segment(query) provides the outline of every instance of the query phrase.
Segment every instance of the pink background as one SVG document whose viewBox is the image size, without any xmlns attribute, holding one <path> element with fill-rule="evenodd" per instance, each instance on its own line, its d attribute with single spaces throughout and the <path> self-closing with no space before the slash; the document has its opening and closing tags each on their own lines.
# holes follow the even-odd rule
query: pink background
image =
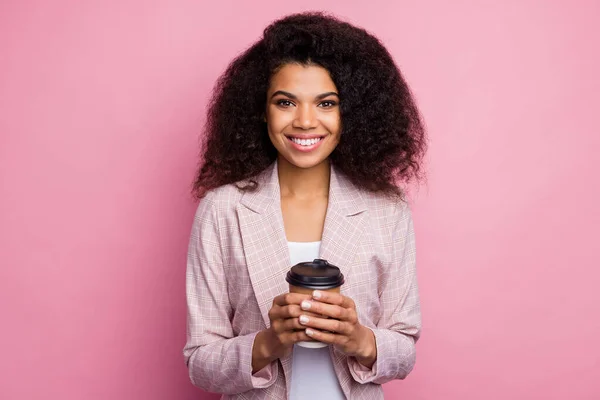
<svg viewBox="0 0 600 400">
<path fill-rule="evenodd" d="M 414 90 L 428 125 L 431 143 L 428 158 L 429 180 L 414 197 L 424 329 L 416 368 L 405 382 L 397 381 L 384 386 L 389 399 L 600 399 L 600 260 L 598 254 L 599 148 L 600 58 L 598 54 L 600 2 L 594 1 L 408 1 L 320 2 L 242 1 L 116 0 L 7 1 L 0 2 L 0 399 L 216 399 L 190 385 L 181 352 L 185 334 L 184 271 L 188 236 L 195 204 L 188 194 L 196 163 L 198 137 L 209 90 L 230 59 L 256 39 L 269 21 L 290 12 L 327 8 L 379 35 L 396 58 Z"/>
</svg>

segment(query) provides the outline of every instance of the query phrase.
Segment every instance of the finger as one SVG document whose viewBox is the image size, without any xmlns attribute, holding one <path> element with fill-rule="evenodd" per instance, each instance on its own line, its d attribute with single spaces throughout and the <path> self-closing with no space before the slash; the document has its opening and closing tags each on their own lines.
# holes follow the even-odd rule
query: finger
<svg viewBox="0 0 600 400">
<path fill-rule="evenodd" d="M 343 308 L 337 305 L 328 304 L 317 301 L 304 300 L 301 304 L 301 310 L 308 311 L 325 316 L 336 319 L 350 322 L 355 324 L 356 318 L 356 313 L 354 309 L 349 309 Z"/>
<path fill-rule="evenodd" d="M 271 320 L 278 319 L 298 318 L 302 311 L 298 305 L 289 305 L 287 306 L 273 306 L 269 311 L 269 316 Z"/>
<path fill-rule="evenodd" d="M 278 335 L 284 332 L 285 331 L 282 320 L 273 320 L 271 323 L 271 329 Z"/>
<path fill-rule="evenodd" d="M 311 328 L 306 328 L 305 333 L 309 338 L 325 343 L 341 346 L 345 346 L 349 340 L 348 336 L 327 332 L 322 331 Z"/>
<path fill-rule="evenodd" d="M 309 317 L 305 315 L 301 315 L 297 320 L 299 324 L 305 327 L 315 328 L 321 331 L 328 331 L 344 335 L 349 336 L 353 333 L 353 325 L 346 322 L 334 319 L 327 319 L 315 317 Z"/>
<path fill-rule="evenodd" d="M 345 308 L 356 308 L 354 301 L 349 297 L 342 295 L 339 293 L 316 290 L 312 294 L 312 299 L 316 300 L 320 302 L 339 306 Z"/>
<path fill-rule="evenodd" d="M 306 311 L 304 311 L 297 305 L 282 306 L 284 307 L 275 306 L 269 310 L 269 317 L 271 321 L 279 319 L 297 318 L 303 314 L 310 316 L 320 316 L 317 314 Z"/>
<path fill-rule="evenodd" d="M 305 327 L 300 323 L 299 318 L 287 318 L 289 319 L 282 320 L 282 324 L 283 330 L 288 331 L 304 331 Z"/>
<path fill-rule="evenodd" d="M 303 341 L 312 341 L 314 340 L 305 334 L 307 333 L 303 330 L 298 330 L 300 331 L 292 331 L 285 333 L 280 336 L 281 339 L 284 344 L 289 345 L 297 343 Z"/>
<path fill-rule="evenodd" d="M 298 318 L 290 318 L 286 319 L 280 319 L 272 321 L 272 327 L 275 332 L 279 335 L 285 334 L 298 331 L 304 331 L 306 327 L 300 323 Z"/>
<path fill-rule="evenodd" d="M 274 298 L 273 305 L 284 306 L 292 304 L 300 304 L 304 300 L 308 299 L 312 296 L 298 293 L 284 293 Z"/>
</svg>

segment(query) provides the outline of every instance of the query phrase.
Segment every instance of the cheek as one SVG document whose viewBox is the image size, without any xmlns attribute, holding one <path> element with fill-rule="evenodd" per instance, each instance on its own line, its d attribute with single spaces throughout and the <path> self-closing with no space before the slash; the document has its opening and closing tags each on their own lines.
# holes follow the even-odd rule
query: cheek
<svg viewBox="0 0 600 400">
<path fill-rule="evenodd" d="M 270 125 L 268 127 L 268 135 L 271 142 L 277 149 L 281 141 L 279 135 L 277 135 L 277 130 L 276 132 L 275 128 Z"/>
<path fill-rule="evenodd" d="M 322 120 L 323 123 L 332 134 L 339 134 L 341 130 L 341 119 L 339 115 L 333 114 Z"/>
<path fill-rule="evenodd" d="M 284 130 L 286 125 L 279 119 L 270 117 L 267 121 L 267 129 L 268 135 L 272 144 L 277 148 L 282 142 L 283 137 L 282 133 Z"/>
<path fill-rule="evenodd" d="M 269 136 L 273 137 L 278 131 L 278 126 L 277 121 L 272 118 L 269 118 L 267 121 L 267 128 Z"/>
</svg>

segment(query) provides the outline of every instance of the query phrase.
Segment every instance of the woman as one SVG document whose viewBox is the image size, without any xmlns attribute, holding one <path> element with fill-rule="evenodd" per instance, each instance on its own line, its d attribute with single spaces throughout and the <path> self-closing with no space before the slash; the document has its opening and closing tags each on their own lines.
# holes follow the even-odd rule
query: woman
<svg viewBox="0 0 600 400">
<path fill-rule="evenodd" d="M 266 28 L 263 38 L 232 62 L 217 84 L 208 114 L 205 150 L 194 188 L 201 199 L 194 221 L 189 248 L 187 272 L 188 327 L 184 354 L 192 382 L 203 389 L 241 399 L 327 398 L 383 399 L 382 384 L 393 379 L 402 379 L 413 369 L 421 322 L 416 278 L 413 224 L 400 186 L 419 176 L 419 167 L 425 148 L 425 135 L 410 91 L 386 49 L 368 32 L 320 13 L 289 15 Z M 284 277 L 291 265 L 320 257 L 339 267 L 347 278 L 340 294 L 316 291 L 312 295 L 290 294 Z M 303 349 L 295 343 L 314 339 L 330 345 L 321 349 Z"/>
</svg>

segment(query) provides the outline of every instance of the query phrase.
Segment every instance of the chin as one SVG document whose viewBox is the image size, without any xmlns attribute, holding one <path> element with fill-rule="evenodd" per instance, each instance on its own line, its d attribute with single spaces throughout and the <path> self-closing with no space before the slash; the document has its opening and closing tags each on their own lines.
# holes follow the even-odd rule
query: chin
<svg viewBox="0 0 600 400">
<path fill-rule="evenodd" d="M 300 157 L 284 157 L 288 163 L 298 168 L 305 169 L 309 169 L 317 166 L 323 163 L 328 161 L 328 158 Z"/>
</svg>

